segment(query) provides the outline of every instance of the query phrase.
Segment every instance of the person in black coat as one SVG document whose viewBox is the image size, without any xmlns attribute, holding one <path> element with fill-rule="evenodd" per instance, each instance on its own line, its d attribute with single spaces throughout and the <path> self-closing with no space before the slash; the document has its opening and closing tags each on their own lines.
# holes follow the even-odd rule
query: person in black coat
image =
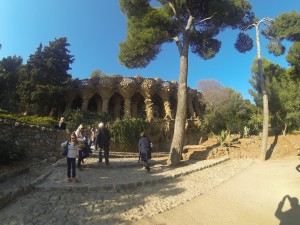
<svg viewBox="0 0 300 225">
<path fill-rule="evenodd" d="M 145 134 L 143 131 L 140 135 L 139 144 L 138 143 L 140 155 L 141 162 L 143 160 L 145 169 L 149 172 L 150 171 L 150 167 L 148 161 L 150 159 L 151 159 L 152 144 L 150 140 Z"/>
<path fill-rule="evenodd" d="M 53 127 L 59 130 L 66 130 L 66 125 L 64 116 L 61 116 L 59 123 Z"/>
<path fill-rule="evenodd" d="M 100 124 L 99 122 L 99 127 L 97 135 L 96 144 L 96 149 L 98 145 L 99 147 L 99 162 L 102 163 L 102 149 L 104 152 L 105 163 L 108 167 L 109 165 L 109 153 L 110 135 L 109 130 L 103 125 L 105 124 L 101 122 Z"/>
</svg>

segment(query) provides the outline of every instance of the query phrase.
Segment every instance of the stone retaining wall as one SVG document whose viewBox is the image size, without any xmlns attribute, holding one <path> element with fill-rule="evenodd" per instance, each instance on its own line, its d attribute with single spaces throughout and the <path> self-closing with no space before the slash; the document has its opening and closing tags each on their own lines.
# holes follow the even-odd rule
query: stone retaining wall
<svg viewBox="0 0 300 225">
<path fill-rule="evenodd" d="M 24 149 L 29 160 L 45 160 L 53 162 L 61 158 L 62 149 L 60 146 L 63 141 L 67 140 L 70 133 L 61 130 L 51 129 L 35 125 L 31 125 L 8 120 L 0 118 L 0 140 L 4 140 L 12 144 L 11 148 L 16 149 Z M 145 130 L 154 145 L 153 152 L 168 152 L 170 147 L 174 130 L 174 121 L 166 120 L 157 120 L 153 119 L 150 127 Z M 193 144 L 198 144 L 200 138 L 207 139 L 207 133 L 204 131 L 200 132 L 196 121 L 190 120 L 186 123 L 186 132 L 184 140 L 184 145 Z M 138 152 L 138 141 L 131 148 L 125 149 L 121 149 L 112 141 L 110 147 L 110 151 L 121 152 Z"/>
<path fill-rule="evenodd" d="M 11 148 L 16 149 L 24 149 L 28 158 L 32 160 L 39 160 L 56 161 L 61 155 L 61 149 L 60 145 L 63 141 L 67 139 L 67 132 L 63 131 L 51 129 L 35 125 L 31 125 L 23 123 L 20 123 L 3 119 L 0 119 L 0 140 L 4 140 L 12 144 Z"/>
</svg>

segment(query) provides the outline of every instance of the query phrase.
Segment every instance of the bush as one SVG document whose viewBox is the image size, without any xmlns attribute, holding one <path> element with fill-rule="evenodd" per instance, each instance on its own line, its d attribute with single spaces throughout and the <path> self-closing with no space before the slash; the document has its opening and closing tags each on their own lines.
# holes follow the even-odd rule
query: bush
<svg viewBox="0 0 300 225">
<path fill-rule="evenodd" d="M 110 130 L 115 143 L 118 146 L 125 149 L 132 146 L 137 145 L 140 133 L 145 130 L 144 129 L 147 123 L 145 121 L 139 118 L 133 118 L 129 119 L 126 119 L 122 120 L 118 119 L 112 123 L 109 127 Z"/>
<path fill-rule="evenodd" d="M 1 110 L 0 111 L 0 118 L 16 121 L 21 123 L 25 123 L 29 124 L 42 126 L 46 127 L 51 128 L 57 123 L 57 121 L 51 117 L 39 117 L 35 115 L 36 116 L 26 116 L 18 114 L 13 114 L 7 113 Z"/>
<path fill-rule="evenodd" d="M 46 117 L 30 116 L 24 116 L 17 119 L 17 121 L 24 123 L 36 125 L 52 128 L 57 122 L 56 120 L 51 117 Z"/>
<path fill-rule="evenodd" d="M 113 118 L 105 113 L 100 113 L 84 111 L 83 111 L 79 109 L 77 110 L 69 110 L 64 113 L 64 115 L 67 125 L 67 129 L 70 131 L 75 131 L 80 124 L 90 125 L 92 127 L 98 127 L 98 124 L 101 122 L 107 123 L 113 120 Z"/>
<path fill-rule="evenodd" d="M 12 161 L 18 161 L 23 160 L 26 156 L 24 149 L 20 148 L 21 149 L 12 148 L 13 144 L 9 142 L 4 140 L 0 140 L 0 162 L 3 163 L 8 163 Z"/>
</svg>

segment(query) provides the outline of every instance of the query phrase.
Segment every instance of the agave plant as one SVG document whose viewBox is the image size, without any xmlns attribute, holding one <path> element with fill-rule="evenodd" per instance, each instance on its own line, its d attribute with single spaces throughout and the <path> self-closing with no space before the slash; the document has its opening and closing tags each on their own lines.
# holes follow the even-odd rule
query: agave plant
<svg viewBox="0 0 300 225">
<path fill-rule="evenodd" d="M 229 144 L 228 140 L 230 136 L 230 131 L 224 130 L 222 130 L 220 134 L 220 135 L 215 136 L 217 137 L 217 140 L 221 147 L 222 146 L 229 146 L 230 142 Z"/>
</svg>

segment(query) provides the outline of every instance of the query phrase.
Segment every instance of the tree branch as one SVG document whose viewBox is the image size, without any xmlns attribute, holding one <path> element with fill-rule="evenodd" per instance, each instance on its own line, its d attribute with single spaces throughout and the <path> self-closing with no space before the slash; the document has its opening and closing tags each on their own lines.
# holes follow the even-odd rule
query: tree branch
<svg viewBox="0 0 300 225">
<path fill-rule="evenodd" d="M 175 42 L 178 48 L 180 55 L 182 52 L 182 46 L 178 36 L 175 36 L 173 39 Z"/>
<path fill-rule="evenodd" d="M 263 23 L 266 25 L 268 24 L 265 22 L 271 22 L 275 20 L 268 17 L 266 17 L 254 23 L 242 28 L 244 30 L 251 29 L 249 28 L 253 26 L 254 27 L 255 27 L 259 26 L 262 22 Z"/>
<path fill-rule="evenodd" d="M 174 15 L 177 19 L 179 24 L 179 26 L 182 32 L 184 32 L 184 28 L 183 23 L 176 10 L 175 6 L 170 2 L 168 2 L 170 7 L 171 7 L 172 11 L 173 11 Z"/>
<path fill-rule="evenodd" d="M 198 21 L 198 22 L 193 25 L 196 26 L 205 21 L 208 20 L 212 19 L 216 13 L 215 12 L 212 16 L 205 18 L 200 21 Z"/>
</svg>

